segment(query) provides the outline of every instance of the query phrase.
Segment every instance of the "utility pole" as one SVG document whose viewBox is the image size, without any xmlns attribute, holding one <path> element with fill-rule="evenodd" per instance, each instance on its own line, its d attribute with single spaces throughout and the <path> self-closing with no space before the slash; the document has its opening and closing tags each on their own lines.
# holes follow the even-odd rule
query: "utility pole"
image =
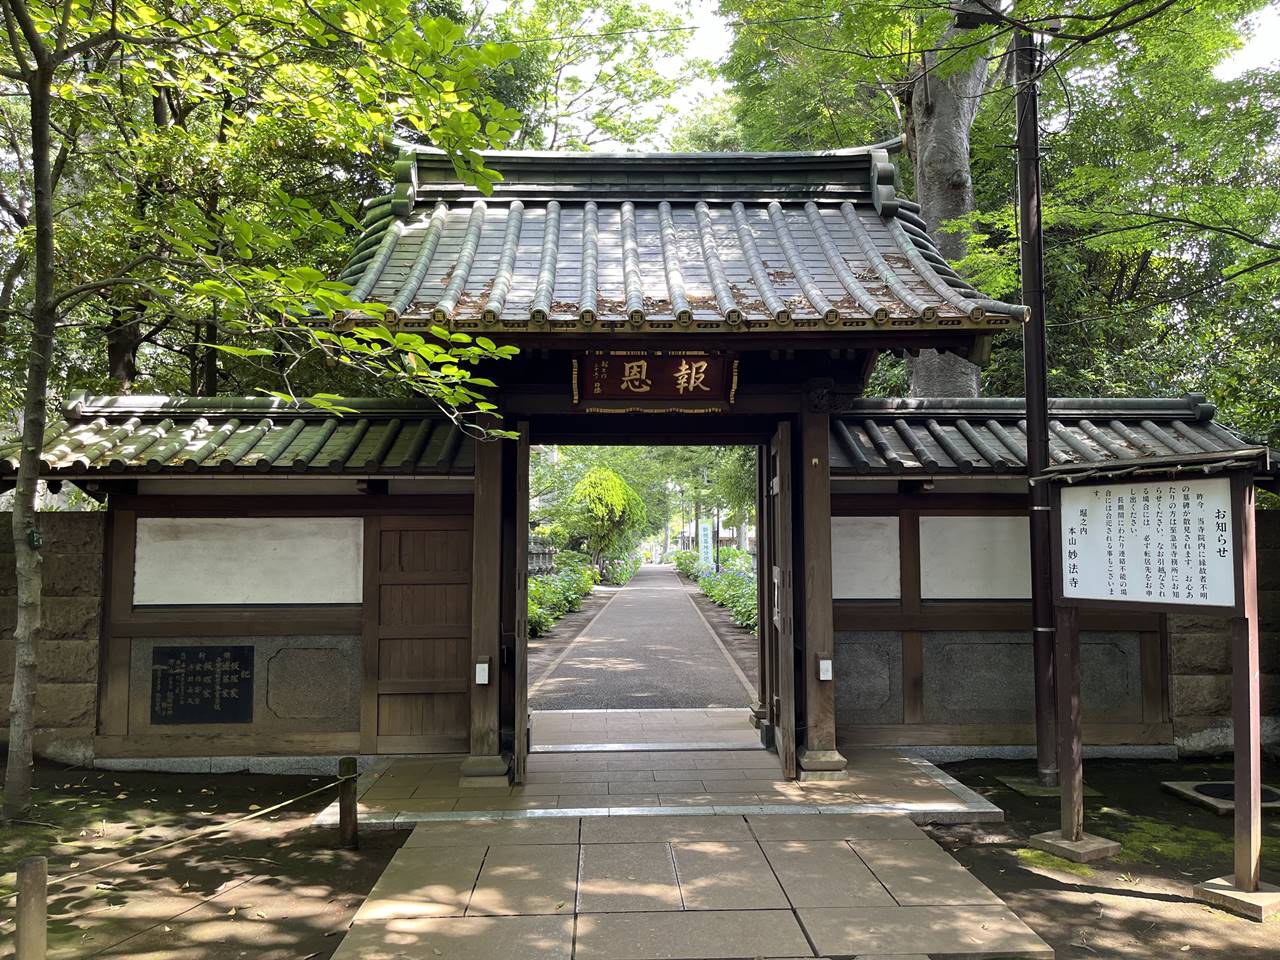
<svg viewBox="0 0 1280 960">
<path fill-rule="evenodd" d="M 1048 414 L 1043 235 L 1041 215 L 1041 183 L 1038 84 L 1041 50 L 1035 35 L 1021 28 L 1015 32 L 1017 181 L 1019 198 L 1020 260 L 1023 303 L 1030 309 L 1024 329 L 1024 383 L 1026 410 L 1027 468 L 1030 491 L 1030 569 L 1032 586 L 1034 688 L 1038 778 L 1042 785 L 1057 786 L 1058 777 L 1054 663 L 1054 619 L 1051 553 L 1052 548 L 1050 490 L 1041 479 L 1049 461 Z"/>
</svg>

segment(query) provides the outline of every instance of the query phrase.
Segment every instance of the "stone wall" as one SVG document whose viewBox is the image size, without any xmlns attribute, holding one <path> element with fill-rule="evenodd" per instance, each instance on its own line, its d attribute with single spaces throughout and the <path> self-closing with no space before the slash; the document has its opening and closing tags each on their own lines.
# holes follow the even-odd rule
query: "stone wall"
<svg viewBox="0 0 1280 960">
<path fill-rule="evenodd" d="M 38 675 L 35 749 L 39 755 L 70 763 L 90 763 L 96 722 L 98 662 L 102 612 L 104 512 L 42 512 L 44 584 L 43 625 L 37 641 Z M 15 619 L 15 583 L 10 513 L 0 513 L 0 721 L 0 742 L 7 738 L 13 664 L 12 632 Z"/>
<path fill-rule="evenodd" d="M 1169 617 L 1170 673 L 1170 704 L 1176 743 L 1181 755 L 1208 755 L 1229 752 L 1232 744 L 1231 711 L 1231 663 L 1229 625 L 1225 619 L 1187 615 Z M 1259 600 L 1261 645 L 1262 728 L 1264 751 L 1280 755 L 1280 511 L 1258 511 L 1257 515 Z"/>
</svg>

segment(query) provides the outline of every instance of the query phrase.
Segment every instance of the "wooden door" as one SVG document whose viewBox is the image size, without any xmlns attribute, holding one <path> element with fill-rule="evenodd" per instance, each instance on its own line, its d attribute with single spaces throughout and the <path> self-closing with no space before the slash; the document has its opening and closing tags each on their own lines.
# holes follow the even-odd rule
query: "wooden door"
<svg viewBox="0 0 1280 960">
<path fill-rule="evenodd" d="M 366 521 L 364 628 L 365 697 L 362 718 L 362 749 L 366 752 L 389 753 L 466 752 L 469 744 L 469 697 L 472 529 L 470 517 L 418 517 L 371 517 Z"/>
<path fill-rule="evenodd" d="M 769 671 L 772 688 L 770 710 L 776 748 L 784 776 L 796 777 L 796 697 L 792 527 L 792 432 L 790 423 L 783 422 L 778 425 L 769 447 L 768 464 L 768 513 L 766 557 L 770 572 L 768 586 L 770 590 L 768 629 Z"/>
<path fill-rule="evenodd" d="M 524 782 L 529 743 L 528 678 L 528 550 L 529 528 L 529 424 L 523 421 L 519 426 L 519 436 L 515 450 L 514 517 L 515 560 L 513 572 L 515 605 L 514 614 L 514 719 L 513 776 L 515 783 Z"/>
</svg>

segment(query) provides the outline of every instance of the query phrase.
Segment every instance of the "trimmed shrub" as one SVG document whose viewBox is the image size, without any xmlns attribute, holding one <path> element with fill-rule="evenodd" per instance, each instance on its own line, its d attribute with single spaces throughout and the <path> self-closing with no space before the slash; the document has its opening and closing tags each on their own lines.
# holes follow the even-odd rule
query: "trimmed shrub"
<svg viewBox="0 0 1280 960">
<path fill-rule="evenodd" d="M 606 558 L 603 562 L 604 572 L 604 582 L 614 585 L 623 585 L 629 581 L 638 570 L 641 564 L 640 557 L 630 556 Z"/>
<path fill-rule="evenodd" d="M 728 610 L 733 621 L 739 625 L 756 631 L 758 627 L 757 582 L 752 555 L 746 552 L 735 548 L 721 548 L 721 569 L 717 572 L 711 569 L 698 569 L 696 578 L 700 588 L 709 599 Z"/>
<path fill-rule="evenodd" d="M 673 552 L 670 556 L 678 572 L 693 580 L 698 578 L 699 556 L 697 552 L 689 550 L 679 550 Z"/>
<path fill-rule="evenodd" d="M 563 614 L 581 609 L 582 600 L 595 586 L 597 578 L 594 568 L 569 550 L 557 555 L 557 570 L 553 573 L 531 577 L 528 582 L 528 620 L 529 636 L 535 637 L 545 633 Z"/>
</svg>

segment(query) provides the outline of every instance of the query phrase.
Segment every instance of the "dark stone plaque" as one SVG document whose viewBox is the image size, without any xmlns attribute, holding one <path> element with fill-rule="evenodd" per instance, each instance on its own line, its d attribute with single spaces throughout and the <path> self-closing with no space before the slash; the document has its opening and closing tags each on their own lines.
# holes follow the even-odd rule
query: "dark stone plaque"
<svg viewBox="0 0 1280 960">
<path fill-rule="evenodd" d="M 201 724 L 250 723 L 253 718 L 254 646 L 183 645 L 153 647 L 151 673 L 151 724 Z"/>
</svg>

